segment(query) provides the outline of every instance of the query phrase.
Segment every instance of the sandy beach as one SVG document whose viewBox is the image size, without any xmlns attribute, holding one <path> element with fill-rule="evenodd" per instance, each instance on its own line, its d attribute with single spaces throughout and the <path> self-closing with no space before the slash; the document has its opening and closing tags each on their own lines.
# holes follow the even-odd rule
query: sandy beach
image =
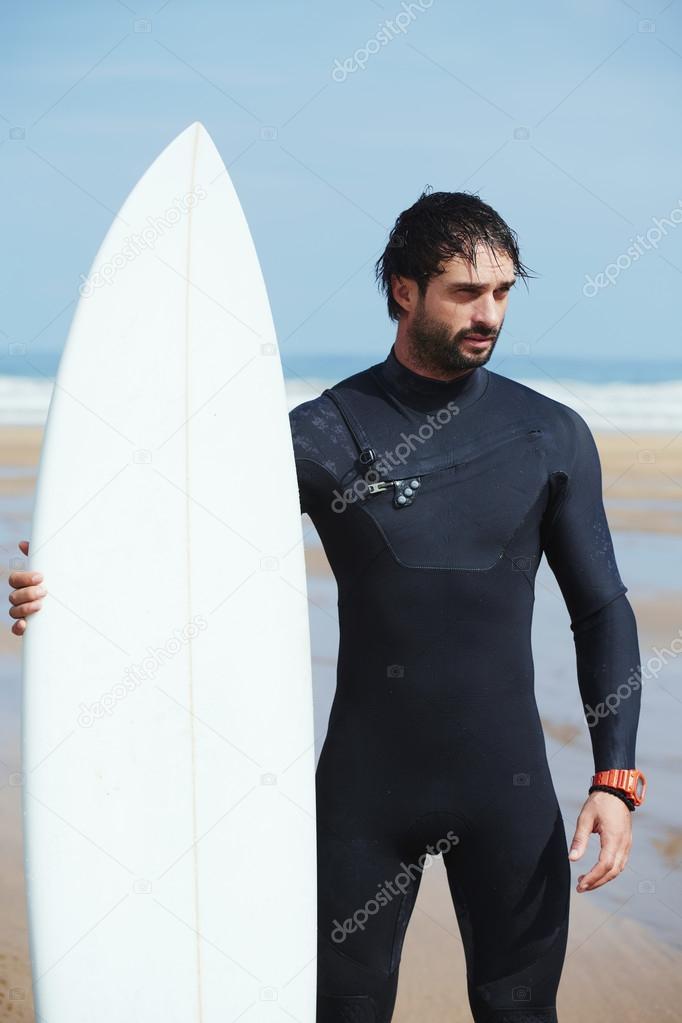
<svg viewBox="0 0 682 1023">
<path fill-rule="evenodd" d="M 670 663 L 642 696 L 651 712 L 638 745 L 639 766 L 648 773 L 652 792 L 647 806 L 636 813 L 632 862 L 605 893 L 573 893 L 569 945 L 559 998 L 559 1016 L 563 1023 L 652 1023 L 679 1018 L 678 1004 L 682 996 L 682 896 L 679 883 L 682 830 L 676 813 L 680 761 L 678 749 L 680 702 L 672 687 L 680 668 Z M 606 508 L 618 551 L 626 557 L 629 594 L 638 622 L 642 654 L 665 645 L 682 625 L 680 585 L 672 566 L 679 555 L 682 523 L 682 434 L 612 432 L 595 435 L 602 461 Z M 0 1020 L 33 1021 L 23 885 L 21 827 L 21 786 L 19 753 L 20 639 L 10 634 L 8 617 L 0 635 L 3 701 L 0 759 L 0 826 L 3 836 L 0 868 Z M 440 859 L 425 874 L 404 947 L 395 1020 L 400 1023 L 471 1020 L 466 995 L 462 947 Z M 573 776 L 588 763 L 588 740 L 580 720 L 573 664 L 567 654 L 570 634 L 554 667 L 552 627 L 566 632 L 563 610 L 549 601 L 547 635 L 536 650 L 536 674 L 543 679 L 539 697 L 549 756 L 568 830 L 576 818 L 582 786 Z M 20 557 L 16 541 L 30 537 L 30 514 L 41 435 L 40 427 L 0 427 L 0 486 L 3 510 L 1 539 L 5 579 L 11 559 Z M 307 518 L 306 564 L 311 587 L 320 587 L 333 612 L 334 592 L 328 562 Z M 327 636 L 315 638 L 316 618 L 311 614 L 315 651 L 328 679 L 333 676 L 335 650 Z M 594 844 L 575 870 L 574 879 L 597 859 Z M 646 894 L 653 878 L 656 894 Z M 667 575 L 656 567 L 671 564 Z M 570 704 L 561 702 L 568 689 Z M 648 899 L 645 908 L 632 908 Z"/>
</svg>

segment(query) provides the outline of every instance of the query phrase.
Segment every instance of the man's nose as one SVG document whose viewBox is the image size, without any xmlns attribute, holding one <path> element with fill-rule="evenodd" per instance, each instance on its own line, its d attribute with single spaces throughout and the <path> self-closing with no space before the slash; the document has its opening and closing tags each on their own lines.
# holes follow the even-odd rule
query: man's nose
<svg viewBox="0 0 682 1023">
<path fill-rule="evenodd" d="M 473 310 L 473 321 L 475 325 L 475 330 L 484 333 L 493 333 L 497 331 L 499 324 L 499 319 L 495 301 L 492 294 L 479 296 L 475 303 Z"/>
</svg>

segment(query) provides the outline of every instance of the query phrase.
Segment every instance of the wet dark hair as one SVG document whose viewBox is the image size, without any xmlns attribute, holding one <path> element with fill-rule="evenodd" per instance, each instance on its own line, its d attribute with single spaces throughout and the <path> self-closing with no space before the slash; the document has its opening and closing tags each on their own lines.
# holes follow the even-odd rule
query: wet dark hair
<svg viewBox="0 0 682 1023">
<path fill-rule="evenodd" d="M 494 209 L 474 194 L 465 192 L 429 192 L 429 185 L 416 202 L 399 215 L 391 232 L 385 250 L 375 265 L 375 275 L 379 287 L 387 299 L 389 317 L 395 321 L 399 320 L 403 310 L 393 297 L 391 282 L 393 274 L 416 280 L 421 296 L 425 295 L 429 280 L 443 272 L 442 262 L 456 256 L 463 257 L 476 266 L 476 247 L 480 244 L 487 245 L 493 253 L 497 250 L 507 254 L 513 263 L 515 275 L 525 281 L 535 274 L 521 262 L 516 234 L 504 221 Z"/>
</svg>

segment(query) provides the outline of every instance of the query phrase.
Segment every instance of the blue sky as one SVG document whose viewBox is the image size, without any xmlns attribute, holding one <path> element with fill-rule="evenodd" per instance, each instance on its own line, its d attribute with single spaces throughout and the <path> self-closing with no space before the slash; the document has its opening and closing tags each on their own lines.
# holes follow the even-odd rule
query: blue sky
<svg viewBox="0 0 682 1023">
<path fill-rule="evenodd" d="M 283 353 L 355 354 L 364 365 L 383 357 L 395 334 L 371 270 L 395 217 L 426 188 L 473 191 L 496 208 L 518 234 L 523 261 L 540 275 L 513 294 L 500 347 L 522 341 L 536 354 L 585 358 L 666 360 L 680 358 L 678 297 L 682 283 L 682 142 L 678 117 L 682 82 L 682 0 L 577 0 L 571 3 L 450 3 L 445 0 L 348 0 L 343 4 L 254 0 L 248 3 L 171 1 L 146 6 L 115 0 L 4 5 L 1 16 L 0 171 L 3 181 L 0 373 L 11 342 L 32 342 L 32 352 L 60 351 L 67 335 L 81 273 L 85 274 L 114 214 L 139 176 L 172 138 L 195 119 L 204 122 L 223 155 L 246 212 L 260 255 Z M 585 295 L 585 282 L 621 259 L 612 282 Z M 647 240 L 636 260 L 626 255 L 637 234 Z M 651 235 L 655 217 L 671 221 Z"/>
</svg>

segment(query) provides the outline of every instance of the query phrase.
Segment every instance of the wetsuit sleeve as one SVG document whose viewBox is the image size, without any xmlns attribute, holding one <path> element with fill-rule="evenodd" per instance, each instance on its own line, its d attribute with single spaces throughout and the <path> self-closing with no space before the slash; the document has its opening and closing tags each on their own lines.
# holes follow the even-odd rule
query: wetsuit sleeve
<svg viewBox="0 0 682 1023">
<path fill-rule="evenodd" d="M 641 670 L 636 621 L 617 567 L 609 528 L 603 504 L 601 466 L 595 442 L 585 421 L 571 409 L 570 424 L 563 464 L 568 468 L 553 474 L 553 494 L 543 524 L 543 548 L 549 564 L 557 580 L 569 612 L 575 645 L 578 680 L 585 716 L 590 732 L 595 771 L 617 768 L 635 768 L 635 747 L 641 696 Z"/>
<path fill-rule="evenodd" d="M 324 477 L 324 460 L 319 445 L 325 434 L 324 419 L 319 410 L 319 399 L 305 402 L 295 407 L 289 414 L 289 419 L 296 467 L 301 513 L 308 513 L 313 520 L 317 509 L 323 499 L 324 490 L 321 481 Z"/>
<path fill-rule="evenodd" d="M 302 458 L 302 448 L 304 441 L 301 431 L 301 423 L 298 410 L 294 409 L 289 414 L 289 420 L 293 445 L 301 514 L 310 513 L 313 503 L 313 480 L 309 468 L 309 463 Z"/>
<path fill-rule="evenodd" d="M 310 470 L 311 466 L 309 462 L 300 459 L 296 459 L 296 466 L 300 506 L 302 514 L 311 514 L 314 506 L 314 477 Z"/>
</svg>

